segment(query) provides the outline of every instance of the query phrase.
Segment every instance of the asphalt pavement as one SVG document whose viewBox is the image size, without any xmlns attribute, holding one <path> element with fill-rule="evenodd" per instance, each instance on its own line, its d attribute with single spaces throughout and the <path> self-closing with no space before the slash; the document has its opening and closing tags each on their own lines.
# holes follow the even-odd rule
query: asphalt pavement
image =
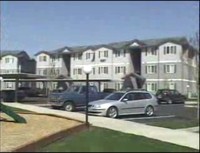
<svg viewBox="0 0 200 153">
<path fill-rule="evenodd" d="M 196 118 L 197 114 L 197 108 L 195 104 L 191 103 L 187 104 L 161 104 L 159 105 L 155 115 L 151 117 L 147 117 L 143 115 L 130 115 L 120 116 L 118 119 L 122 120 L 138 122 L 145 122 L 151 120 L 158 120 L 174 118 L 178 118 L 191 119 Z M 28 97 L 21 102 L 25 104 L 30 104 L 38 106 L 47 108 L 51 108 L 49 104 L 47 103 L 48 99 L 45 97 Z M 82 114 L 86 113 L 85 112 L 84 110 L 79 110 L 78 112 Z M 62 109 L 61 111 L 63 111 Z"/>
</svg>

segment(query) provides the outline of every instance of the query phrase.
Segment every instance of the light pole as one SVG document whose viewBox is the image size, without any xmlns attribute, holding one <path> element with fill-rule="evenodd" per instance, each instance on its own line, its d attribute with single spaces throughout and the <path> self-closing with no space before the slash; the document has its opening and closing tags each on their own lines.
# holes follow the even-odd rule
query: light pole
<svg viewBox="0 0 200 153">
<path fill-rule="evenodd" d="M 86 111 L 85 114 L 86 112 L 85 116 L 86 114 L 85 118 L 86 116 L 85 121 L 86 126 L 89 126 L 88 117 L 88 110 L 89 96 L 89 75 L 92 71 L 92 67 L 89 65 L 87 65 L 83 67 L 83 71 L 86 75 Z"/>
</svg>

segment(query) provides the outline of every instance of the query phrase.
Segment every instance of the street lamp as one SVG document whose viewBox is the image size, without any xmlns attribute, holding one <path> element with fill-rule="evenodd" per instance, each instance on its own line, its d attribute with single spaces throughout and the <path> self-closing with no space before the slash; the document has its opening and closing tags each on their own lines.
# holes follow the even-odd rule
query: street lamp
<svg viewBox="0 0 200 153">
<path fill-rule="evenodd" d="M 88 117 L 88 110 L 89 96 L 89 75 L 92 71 L 92 66 L 88 65 L 87 65 L 83 67 L 83 71 L 86 75 L 86 126 L 89 126 Z"/>
</svg>

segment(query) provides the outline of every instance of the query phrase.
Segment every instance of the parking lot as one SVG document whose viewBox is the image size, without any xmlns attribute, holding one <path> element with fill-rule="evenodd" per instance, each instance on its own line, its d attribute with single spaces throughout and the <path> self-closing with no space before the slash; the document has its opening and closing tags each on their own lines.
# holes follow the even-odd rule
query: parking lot
<svg viewBox="0 0 200 153">
<path fill-rule="evenodd" d="M 197 105 L 192 104 L 188 105 L 190 104 L 162 104 L 160 105 L 159 105 L 155 115 L 151 117 L 147 117 L 144 115 L 133 115 L 119 116 L 118 119 L 123 120 L 134 122 L 137 122 L 146 124 L 150 124 L 163 121 L 170 122 L 172 121 L 177 122 L 193 122 L 193 120 L 197 118 Z M 44 107 L 51 108 L 47 103 L 48 99 L 43 97 L 36 97 L 38 98 L 33 98 L 25 99 L 23 103 L 36 105 L 39 106 Z M 83 113 L 84 115 L 85 111 L 84 110 L 80 110 L 76 112 L 79 113 Z M 63 111 L 62 109 L 61 111 Z"/>
</svg>

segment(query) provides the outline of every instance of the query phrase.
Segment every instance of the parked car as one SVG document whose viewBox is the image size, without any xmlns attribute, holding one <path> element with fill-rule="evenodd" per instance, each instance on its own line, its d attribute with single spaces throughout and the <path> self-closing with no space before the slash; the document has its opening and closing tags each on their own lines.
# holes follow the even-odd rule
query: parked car
<svg viewBox="0 0 200 153">
<path fill-rule="evenodd" d="M 15 90 L 4 90 L 0 92 L 0 96 L 4 102 L 14 102 L 15 100 Z M 23 100 L 26 96 L 27 95 L 23 92 L 25 91 L 18 91 L 17 96 L 18 101 L 19 101 Z"/>
<path fill-rule="evenodd" d="M 54 92 L 50 94 L 49 99 L 49 104 L 50 104 L 52 108 L 59 108 L 63 109 L 67 111 L 74 111 L 78 108 L 82 108 L 86 106 L 86 86 L 84 85 L 73 85 L 65 91 L 63 92 Z M 97 87 L 93 85 L 90 85 L 89 88 L 89 102 L 92 101 L 100 99 L 102 99 L 110 93 L 108 93 L 98 92 Z"/>
<path fill-rule="evenodd" d="M 105 93 L 112 93 L 116 91 L 116 89 L 110 88 L 106 88 L 102 91 Z"/>
<path fill-rule="evenodd" d="M 133 90 L 135 91 L 127 91 L 129 92 L 124 91 L 120 91 L 112 93 L 103 99 L 101 100 L 94 101 L 89 103 L 89 107 L 88 110 L 90 114 L 98 115 L 103 116 L 112 117 L 110 118 L 115 118 L 121 115 L 138 114 L 146 114 L 147 116 L 151 116 L 155 113 L 157 105 L 158 105 L 157 100 L 157 98 L 152 94 L 146 91 L 139 91 Z"/>
<path fill-rule="evenodd" d="M 156 96 L 158 100 L 158 102 L 159 104 L 163 102 L 170 104 L 175 103 L 184 103 L 186 99 L 187 98 L 176 90 L 170 89 L 160 89 L 156 92 Z"/>
<path fill-rule="evenodd" d="M 18 90 L 20 91 L 24 91 L 24 93 L 25 93 L 27 97 L 37 97 L 39 93 L 39 90 L 37 88 L 25 87 L 19 87 Z"/>
</svg>

